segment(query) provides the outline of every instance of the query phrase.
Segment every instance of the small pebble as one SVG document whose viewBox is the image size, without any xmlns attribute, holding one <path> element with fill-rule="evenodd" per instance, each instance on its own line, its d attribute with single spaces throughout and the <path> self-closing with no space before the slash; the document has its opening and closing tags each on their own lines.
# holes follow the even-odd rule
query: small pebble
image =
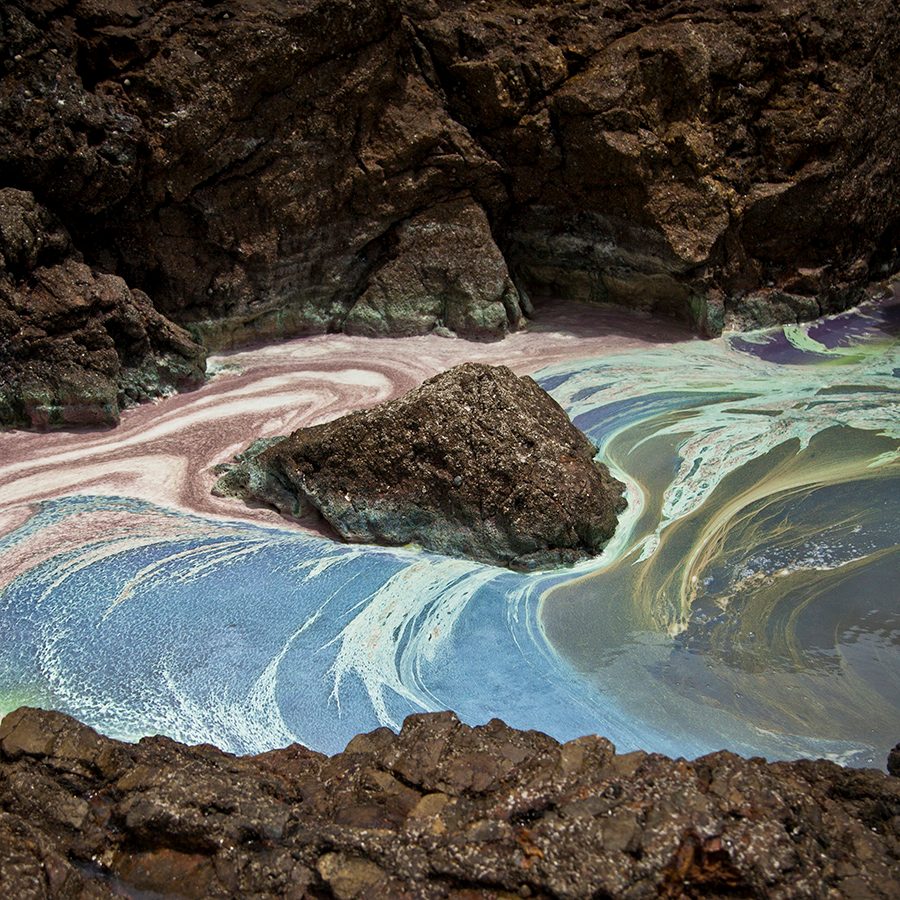
<svg viewBox="0 0 900 900">
<path fill-rule="evenodd" d="M 462 476 L 458 475 L 453 478 L 453 484 L 458 487 L 462 484 Z"/>
</svg>

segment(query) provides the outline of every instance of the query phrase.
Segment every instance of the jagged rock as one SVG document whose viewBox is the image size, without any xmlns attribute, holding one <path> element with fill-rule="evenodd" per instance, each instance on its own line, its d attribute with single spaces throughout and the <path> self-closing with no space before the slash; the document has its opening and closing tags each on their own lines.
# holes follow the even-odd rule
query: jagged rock
<svg viewBox="0 0 900 900">
<path fill-rule="evenodd" d="M 591 735 L 562 744 L 541 733 L 517 731 L 497 720 L 473 729 L 449 713 L 410 716 L 399 735 L 384 729 L 354 738 L 343 753 L 329 758 L 297 746 L 239 759 L 208 746 L 188 747 L 158 736 L 131 745 L 109 740 L 63 714 L 22 708 L 0 722 L 0 881 L 8 897 L 102 897 L 155 894 L 188 897 L 400 897 L 445 898 L 530 896 L 539 898 L 740 896 L 757 898 L 896 897 L 900 888 L 900 780 L 873 770 L 847 770 L 825 761 L 769 764 L 719 751 L 691 762 L 640 752 L 619 755 L 605 739 Z"/>
<path fill-rule="evenodd" d="M 508 327 L 518 325 L 522 318 L 519 295 L 508 274 L 505 261 L 493 240 L 485 213 L 470 197 L 440 205 L 405 222 L 398 228 L 395 255 L 370 276 L 368 286 L 344 319 L 344 330 L 352 334 L 375 335 L 411 335 L 427 333 L 441 327 L 453 332 L 477 337 L 502 335 Z"/>
<path fill-rule="evenodd" d="M 568 563 L 599 552 L 615 530 L 618 512 L 624 507 L 623 488 L 602 463 L 594 461 L 595 447 L 571 424 L 560 406 L 529 377 L 519 378 L 507 368 L 468 363 L 446 371 L 401 398 L 321 425 L 305 428 L 265 446 L 255 443 L 219 481 L 217 493 L 270 503 L 289 515 L 301 516 L 314 507 L 346 541 L 399 545 L 414 542 L 439 552 L 519 568 Z"/>
<path fill-rule="evenodd" d="M 27 192 L 4 188 L 0 193 L 0 425 L 48 426 L 115 424 L 122 406 L 178 389 L 202 384 L 205 367 L 205 352 L 188 334 L 158 313 L 144 292 L 130 290 L 120 277 L 99 273 L 80 261 L 64 228 Z"/>
<path fill-rule="evenodd" d="M 31 190 L 69 230 L 88 263 L 149 294 L 159 310 L 216 347 L 308 331 L 440 328 L 445 305 L 470 271 L 480 282 L 463 290 L 465 312 L 453 327 L 462 333 L 501 334 L 519 315 L 507 275 L 531 293 L 618 302 L 691 320 L 704 331 L 817 315 L 857 301 L 862 285 L 897 268 L 900 230 L 900 7 L 892 0 L 851 5 L 839 0 L 763 0 L 749 5 L 716 0 L 658 3 L 405 0 L 208 3 L 7 0 L 0 8 L 0 182 Z M 437 227 L 442 264 L 422 271 L 423 233 Z M 478 223 L 470 242 L 457 225 L 461 215 Z M 496 302 L 503 284 L 506 317 Z M 464 197 L 465 214 L 449 214 Z"/>
</svg>

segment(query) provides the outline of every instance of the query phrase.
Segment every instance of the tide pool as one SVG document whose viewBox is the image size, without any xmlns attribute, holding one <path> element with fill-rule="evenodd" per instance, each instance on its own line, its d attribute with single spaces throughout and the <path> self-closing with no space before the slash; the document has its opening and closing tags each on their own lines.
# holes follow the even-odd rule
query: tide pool
<svg viewBox="0 0 900 900">
<path fill-rule="evenodd" d="M 7 506 L 13 523 L 0 540 L 7 576 L 0 584 L 0 706 L 4 712 L 25 702 L 63 710 L 118 738 L 163 733 L 187 742 L 209 741 L 238 754 L 298 742 L 326 752 L 339 751 L 354 734 L 383 724 L 395 727 L 411 712 L 451 708 L 472 724 L 497 716 L 517 727 L 539 729 L 562 739 L 597 731 L 626 751 L 637 747 L 691 757 L 722 747 L 772 758 L 824 756 L 853 765 L 880 765 L 900 736 L 900 554 L 900 418 L 896 401 L 899 367 L 896 303 L 884 303 L 814 323 L 708 341 L 687 341 L 560 362 L 535 373 L 628 487 L 629 507 L 603 556 L 572 569 L 525 575 L 420 551 L 343 545 L 282 523 L 234 520 L 92 489 Z"/>
</svg>

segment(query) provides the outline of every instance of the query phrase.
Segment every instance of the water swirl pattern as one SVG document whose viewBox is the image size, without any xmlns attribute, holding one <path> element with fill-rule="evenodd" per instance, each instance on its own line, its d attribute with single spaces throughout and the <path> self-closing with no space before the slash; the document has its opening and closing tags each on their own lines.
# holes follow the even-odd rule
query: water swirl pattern
<svg viewBox="0 0 900 900">
<path fill-rule="evenodd" d="M 900 604 L 897 591 L 900 502 L 897 307 L 895 300 L 810 324 L 701 342 L 619 313 L 601 313 L 581 335 L 559 324 L 486 346 L 432 337 L 383 342 L 329 335 L 216 359 L 219 374 L 202 390 L 131 411 L 115 431 L 44 435 L 0 434 L 0 713 L 27 702 L 68 711 L 111 735 L 131 739 L 155 732 L 244 754 L 296 741 L 334 753 L 356 732 L 399 723 L 410 712 L 451 708 L 472 724 L 496 717 L 565 739 L 593 731 L 608 736 L 622 751 L 638 747 L 691 757 L 722 747 L 767 757 L 824 756 L 852 765 L 880 765 L 900 733 Z M 258 510 L 210 497 L 211 468 L 257 437 L 280 433 L 394 396 L 464 358 L 505 362 L 533 376 L 557 399 L 628 488 L 629 507 L 603 557 L 572 569 L 525 575 L 420 551 L 343 545 Z"/>
</svg>

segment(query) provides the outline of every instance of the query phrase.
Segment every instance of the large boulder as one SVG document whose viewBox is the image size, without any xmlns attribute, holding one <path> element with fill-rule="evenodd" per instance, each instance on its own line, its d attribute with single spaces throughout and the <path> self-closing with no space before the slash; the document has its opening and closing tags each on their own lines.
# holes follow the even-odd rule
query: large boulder
<svg viewBox="0 0 900 900">
<path fill-rule="evenodd" d="M 569 563 L 599 552 L 615 530 L 618 512 L 624 507 L 623 487 L 595 457 L 595 447 L 573 426 L 560 406 L 529 377 L 517 377 L 510 369 L 470 363 L 445 371 L 399 399 L 316 426 L 299 429 L 286 438 L 250 452 L 219 480 L 217 492 L 270 503 L 288 514 L 303 515 L 311 507 L 317 510 L 346 541 L 399 545 L 414 542 L 438 552 L 519 568 Z"/>
<path fill-rule="evenodd" d="M 539 732 L 514 730 L 498 720 L 472 729 L 450 713 L 410 716 L 398 735 L 385 728 L 354 738 L 343 753 L 328 758 L 297 745 L 252 757 L 234 757 L 207 746 L 189 747 L 158 736 L 130 745 L 108 739 L 59 713 L 24 708 L 9 714 L 0 725 L 0 880 L 6 897 L 97 898 L 126 896 L 344 898 L 410 897 L 455 900 L 521 896 L 574 900 L 586 897 L 896 898 L 898 892 L 900 780 L 872 770 L 854 772 L 825 761 L 768 764 L 721 751 L 690 762 L 639 752 L 621 755 L 602 737 L 586 736 L 562 744 Z"/>
</svg>

